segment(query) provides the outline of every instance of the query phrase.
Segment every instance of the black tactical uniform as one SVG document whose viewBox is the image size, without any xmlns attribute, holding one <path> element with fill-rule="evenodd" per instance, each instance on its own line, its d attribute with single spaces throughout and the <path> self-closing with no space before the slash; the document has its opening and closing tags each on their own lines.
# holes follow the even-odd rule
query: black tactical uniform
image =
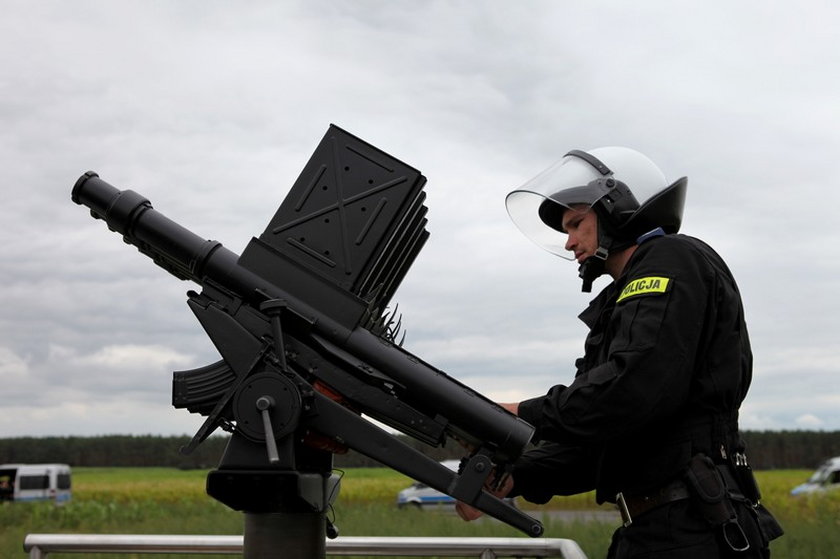
<svg viewBox="0 0 840 559">
<path fill-rule="evenodd" d="M 731 552 L 737 557 L 766 557 L 768 540 L 782 533 L 769 514 L 757 504 L 758 496 L 737 429 L 738 410 L 751 382 L 752 355 L 741 301 L 734 279 L 721 258 L 706 244 L 689 236 L 658 234 L 639 244 L 620 277 L 605 288 L 579 317 L 591 328 L 571 386 L 555 385 L 545 396 L 520 403 L 519 415 L 534 426 L 541 445 L 521 458 L 513 470 L 514 492 L 533 502 L 545 502 L 552 496 L 595 490 L 598 503 L 618 501 L 626 525 L 616 533 L 610 556 L 625 558 L 640 552 L 672 550 L 672 554 L 656 557 L 719 557 Z"/>
</svg>

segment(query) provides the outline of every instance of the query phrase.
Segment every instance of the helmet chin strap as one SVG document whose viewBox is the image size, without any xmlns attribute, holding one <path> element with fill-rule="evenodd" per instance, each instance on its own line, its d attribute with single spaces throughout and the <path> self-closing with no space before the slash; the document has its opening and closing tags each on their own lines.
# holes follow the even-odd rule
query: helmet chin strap
<svg viewBox="0 0 840 559">
<path fill-rule="evenodd" d="M 586 258 L 579 268 L 579 276 L 582 280 L 582 292 L 588 293 L 592 291 L 593 281 L 605 273 L 605 266 L 606 260 L 609 255 L 609 251 L 602 246 L 600 246 L 593 255 Z"/>
<path fill-rule="evenodd" d="M 593 281 L 605 273 L 605 265 L 613 243 L 613 238 L 606 233 L 605 229 L 602 225 L 602 221 L 596 212 L 597 219 L 598 247 L 594 254 L 586 258 L 579 268 L 579 276 L 582 280 L 582 292 L 588 293 L 592 291 Z"/>
<path fill-rule="evenodd" d="M 606 272 L 606 261 L 609 256 L 611 251 L 619 251 L 633 244 L 632 242 L 623 242 L 617 241 L 615 237 L 607 232 L 602 223 L 600 215 L 597 220 L 598 240 L 598 247 L 594 254 L 585 259 L 579 268 L 579 276 L 582 280 L 582 292 L 590 293 L 595 280 Z"/>
</svg>

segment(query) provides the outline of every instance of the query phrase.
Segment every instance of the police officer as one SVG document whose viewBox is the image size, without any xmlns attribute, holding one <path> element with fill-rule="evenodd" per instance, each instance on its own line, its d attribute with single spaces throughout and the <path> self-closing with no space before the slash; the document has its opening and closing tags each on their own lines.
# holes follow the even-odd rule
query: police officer
<svg viewBox="0 0 840 559">
<path fill-rule="evenodd" d="M 734 278 L 719 255 L 702 241 L 679 233 L 688 181 L 684 177 L 670 184 L 648 157 L 628 148 L 608 147 L 585 151 L 575 150 L 506 198 L 510 217 L 525 234 L 549 252 L 578 261 L 584 291 L 590 291 L 594 280 L 606 273 L 613 278 L 579 317 L 589 328 L 582 357 L 576 361 L 576 373 L 570 385 L 555 385 L 543 396 L 504 406 L 535 426 L 538 446 L 518 460 L 500 494 L 518 495 L 541 504 L 553 497 L 595 490 L 598 503 L 617 503 L 624 524 L 614 534 L 608 557 L 661 558 L 769 557 L 768 541 L 782 534 L 779 526 L 762 505 L 738 430 L 738 410 L 751 382 L 752 357 L 741 299 Z M 468 521 L 481 513 L 459 503 L 458 512 Z"/>
</svg>

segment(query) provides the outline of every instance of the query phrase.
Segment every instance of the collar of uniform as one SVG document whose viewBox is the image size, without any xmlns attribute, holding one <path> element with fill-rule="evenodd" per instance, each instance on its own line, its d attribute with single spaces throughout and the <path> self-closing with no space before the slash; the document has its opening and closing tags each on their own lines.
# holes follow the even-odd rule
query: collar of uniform
<svg viewBox="0 0 840 559">
<path fill-rule="evenodd" d="M 587 308 L 580 313 L 578 317 L 586 326 L 592 329 L 597 322 L 604 309 L 615 301 L 616 289 L 616 282 L 611 282 L 601 290 L 597 296 L 591 300 Z"/>
<path fill-rule="evenodd" d="M 620 286 L 622 289 L 627 282 L 627 276 L 628 272 L 632 267 L 634 261 L 653 244 L 648 241 L 667 236 L 667 235 L 661 228 L 657 228 L 639 237 L 638 242 L 638 247 L 631 256 L 624 269 L 617 280 L 611 282 L 601 290 L 597 296 L 591 300 L 587 308 L 582 311 L 577 317 L 591 329 L 606 306 L 614 303 Z"/>
<path fill-rule="evenodd" d="M 653 238 L 663 236 L 667 233 L 660 227 L 657 228 L 645 233 L 637 238 L 636 243 L 637 245 L 641 245 L 647 241 Z"/>
</svg>

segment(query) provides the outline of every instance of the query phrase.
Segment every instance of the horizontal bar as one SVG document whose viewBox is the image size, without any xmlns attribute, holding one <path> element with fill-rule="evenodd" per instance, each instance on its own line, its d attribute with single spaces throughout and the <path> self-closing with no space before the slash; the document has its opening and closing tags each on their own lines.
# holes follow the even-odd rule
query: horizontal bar
<svg viewBox="0 0 840 559">
<path fill-rule="evenodd" d="M 585 554 L 574 540 L 555 538 L 470 538 L 440 537 L 340 537 L 326 542 L 326 555 L 421 556 L 436 556 L 479 557 L 489 551 L 496 557 L 557 557 L 565 559 L 586 559 Z M 27 534 L 24 543 L 24 550 L 30 554 L 30 559 L 42 559 L 52 552 L 77 553 L 144 553 L 241 554 L 243 550 L 243 536 L 179 535 L 57 534 Z"/>
</svg>

